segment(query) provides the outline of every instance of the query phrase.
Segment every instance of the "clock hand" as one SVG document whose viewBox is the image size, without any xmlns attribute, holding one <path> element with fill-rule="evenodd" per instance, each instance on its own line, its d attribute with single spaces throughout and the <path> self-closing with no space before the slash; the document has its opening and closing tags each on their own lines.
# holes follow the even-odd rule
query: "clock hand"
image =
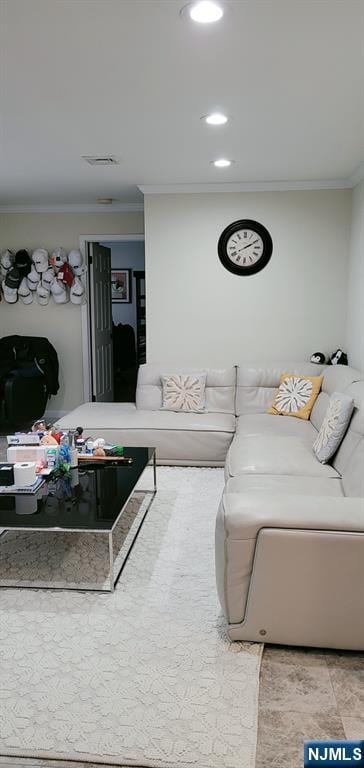
<svg viewBox="0 0 364 768">
<path fill-rule="evenodd" d="M 241 249 L 239 250 L 243 250 L 252 246 L 259 241 L 258 240 L 257 238 L 256 240 L 251 243 L 249 243 L 249 244 L 245 246 Z"/>
</svg>

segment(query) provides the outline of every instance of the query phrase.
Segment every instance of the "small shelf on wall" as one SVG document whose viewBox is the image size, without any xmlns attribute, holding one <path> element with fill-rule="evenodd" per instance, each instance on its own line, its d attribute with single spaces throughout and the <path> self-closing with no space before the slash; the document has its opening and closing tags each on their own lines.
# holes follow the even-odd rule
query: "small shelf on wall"
<svg viewBox="0 0 364 768">
<path fill-rule="evenodd" d="M 137 354 L 137 363 L 140 365 L 146 362 L 146 320 L 145 316 L 146 312 L 145 274 L 145 271 L 134 271 L 133 275 L 135 279 L 136 301 L 136 332 Z"/>
</svg>

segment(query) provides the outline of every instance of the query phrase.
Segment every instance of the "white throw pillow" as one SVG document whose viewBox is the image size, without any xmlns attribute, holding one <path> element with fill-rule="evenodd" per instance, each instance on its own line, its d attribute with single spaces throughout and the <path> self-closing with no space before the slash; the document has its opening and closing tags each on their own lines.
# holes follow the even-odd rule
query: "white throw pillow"
<svg viewBox="0 0 364 768">
<path fill-rule="evenodd" d="M 337 450 L 343 438 L 348 427 L 354 406 L 354 400 L 347 395 L 335 392 L 331 396 L 321 427 L 313 444 L 313 450 L 318 460 L 322 463 L 326 463 L 334 454 Z"/>
<path fill-rule="evenodd" d="M 205 410 L 205 399 L 206 373 L 186 373 L 182 374 L 161 375 L 162 387 L 162 408 L 168 410 L 179 412 L 201 412 Z"/>
</svg>

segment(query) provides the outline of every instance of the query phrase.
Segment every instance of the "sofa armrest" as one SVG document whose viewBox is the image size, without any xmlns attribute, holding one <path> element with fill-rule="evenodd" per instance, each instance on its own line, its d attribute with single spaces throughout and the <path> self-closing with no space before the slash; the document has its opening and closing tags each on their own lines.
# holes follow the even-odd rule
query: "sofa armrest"
<svg viewBox="0 0 364 768">
<path fill-rule="evenodd" d="M 319 532 L 325 531 L 343 533 L 343 539 L 348 532 L 364 534 L 364 499 L 360 498 L 289 495 L 280 497 L 260 494 L 224 493 L 219 508 L 216 524 L 215 556 L 217 588 L 221 605 L 228 622 L 234 624 L 243 620 L 250 583 L 259 532 L 268 529 L 282 530 L 282 535 L 288 530 Z"/>
<path fill-rule="evenodd" d="M 224 514 L 224 526 L 227 537 L 236 540 L 255 539 L 262 528 L 274 528 L 355 532 L 364 533 L 364 498 L 345 497 L 288 495 L 282 496 L 256 495 L 230 493 L 223 496 L 220 512 Z"/>
</svg>

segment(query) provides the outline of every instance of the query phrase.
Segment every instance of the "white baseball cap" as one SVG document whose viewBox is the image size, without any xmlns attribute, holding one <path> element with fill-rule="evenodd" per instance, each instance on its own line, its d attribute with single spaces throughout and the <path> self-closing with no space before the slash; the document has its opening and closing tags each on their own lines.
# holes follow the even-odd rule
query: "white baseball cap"
<svg viewBox="0 0 364 768">
<path fill-rule="evenodd" d="M 1 252 L 0 257 L 0 264 L 2 268 L 6 271 L 11 267 L 14 262 L 14 254 L 8 249 L 6 249 Z"/>
<path fill-rule="evenodd" d="M 42 248 L 39 248 L 34 251 L 32 255 L 32 259 L 36 269 L 40 273 L 45 272 L 48 268 L 48 253 L 46 249 Z"/>
<path fill-rule="evenodd" d="M 65 251 L 63 247 L 59 246 L 52 252 L 52 257 L 51 255 L 50 263 L 55 267 L 60 268 L 67 260 L 67 256 Z"/>
<path fill-rule="evenodd" d="M 70 251 L 68 255 L 68 261 L 73 271 L 76 276 L 80 276 L 86 272 L 86 268 L 83 264 L 83 259 L 80 250 L 75 249 Z"/>
<path fill-rule="evenodd" d="M 11 288 L 6 285 L 4 280 L 2 284 L 2 288 L 5 300 L 8 303 L 16 303 L 18 298 L 18 292 L 16 288 Z"/>
<path fill-rule="evenodd" d="M 63 304 L 69 302 L 69 298 L 64 284 L 55 278 L 52 283 L 50 289 L 55 303 L 59 304 Z"/>
<path fill-rule="evenodd" d="M 33 264 L 31 268 L 31 270 L 27 277 L 27 282 L 29 290 L 34 291 L 36 290 L 37 286 L 41 279 L 40 275 L 36 270 L 34 264 Z"/>
<path fill-rule="evenodd" d="M 75 277 L 71 288 L 70 295 L 71 303 L 80 305 L 85 303 L 86 299 L 85 288 L 81 281 L 78 277 Z"/>
<path fill-rule="evenodd" d="M 37 300 L 39 304 L 39 305 L 44 306 L 48 305 L 50 298 L 50 291 L 40 282 L 37 286 L 36 293 L 37 291 Z"/>
<path fill-rule="evenodd" d="M 50 290 L 51 285 L 55 277 L 55 272 L 53 268 L 49 267 L 42 275 L 42 282 L 43 286 Z"/>
<path fill-rule="evenodd" d="M 25 276 L 22 280 L 18 289 L 18 294 L 24 304 L 28 304 L 32 303 L 33 299 L 32 293 L 30 291 L 26 277 Z"/>
</svg>

